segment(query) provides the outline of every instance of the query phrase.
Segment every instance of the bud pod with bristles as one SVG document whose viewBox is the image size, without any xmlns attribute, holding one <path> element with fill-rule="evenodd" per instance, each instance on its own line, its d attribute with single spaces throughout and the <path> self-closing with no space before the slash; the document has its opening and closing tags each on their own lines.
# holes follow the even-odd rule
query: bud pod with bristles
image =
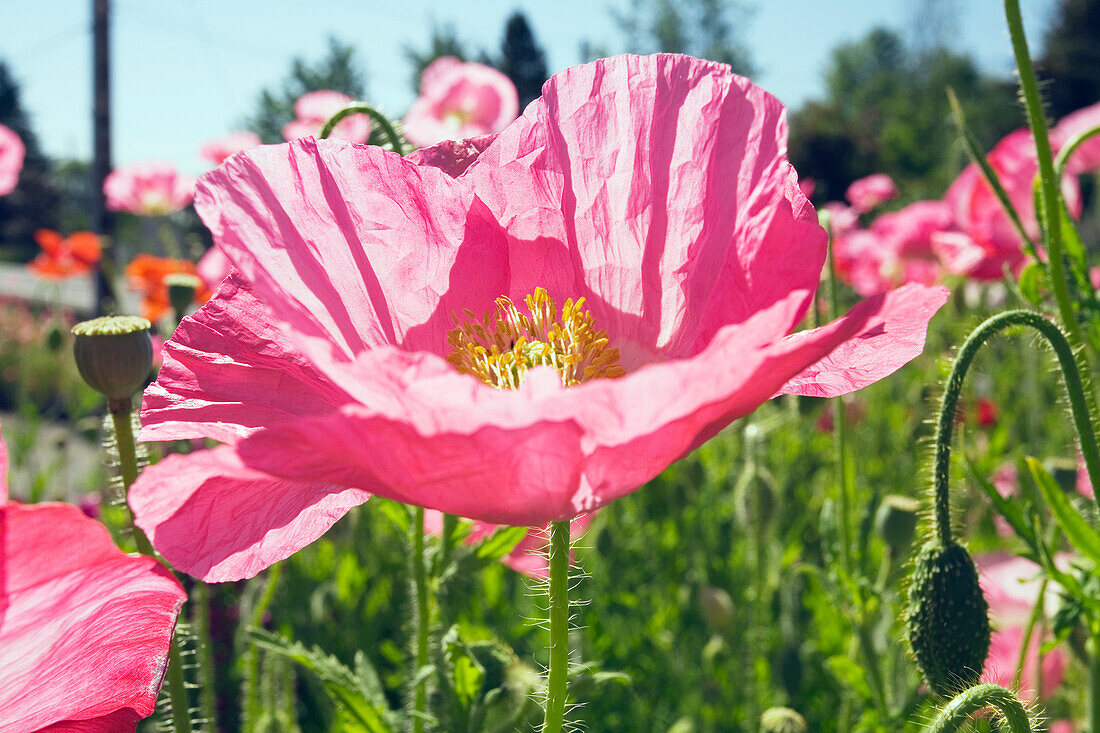
<svg viewBox="0 0 1100 733">
<path fill-rule="evenodd" d="M 988 616 L 988 605 L 980 587 L 977 570 L 971 557 L 963 547 L 953 542 L 945 543 L 938 538 L 928 541 L 921 549 L 914 561 L 906 618 L 906 638 L 919 669 L 932 690 L 938 695 L 950 695 L 978 681 L 989 651 L 991 634 Z"/>
<path fill-rule="evenodd" d="M 74 336 L 74 355 L 79 374 L 92 388 L 105 395 L 110 402 L 129 401 L 133 394 L 143 386 L 150 373 L 152 364 L 152 348 L 149 320 L 133 316 L 106 316 L 79 323 L 71 329 Z"/>
</svg>

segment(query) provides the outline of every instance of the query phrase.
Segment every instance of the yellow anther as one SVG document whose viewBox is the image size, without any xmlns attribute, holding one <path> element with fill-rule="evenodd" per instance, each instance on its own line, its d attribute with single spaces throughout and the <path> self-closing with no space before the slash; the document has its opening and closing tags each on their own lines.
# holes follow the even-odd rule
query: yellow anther
<svg viewBox="0 0 1100 733">
<path fill-rule="evenodd" d="M 464 309 L 465 321 L 449 332 L 447 339 L 452 351 L 446 359 L 460 372 L 469 374 L 492 386 L 503 389 L 518 388 L 530 368 L 549 365 L 558 372 L 564 385 L 571 386 L 593 379 L 619 377 L 625 373 L 619 363 L 619 350 L 610 347 L 606 331 L 594 329 L 591 313 L 584 309 L 584 298 L 566 300 L 559 314 L 556 305 L 545 289 L 540 287 L 523 299 L 529 313 L 522 313 L 510 298 L 503 296 L 497 299 L 495 311 L 486 313 L 479 323 L 474 313 Z"/>
</svg>

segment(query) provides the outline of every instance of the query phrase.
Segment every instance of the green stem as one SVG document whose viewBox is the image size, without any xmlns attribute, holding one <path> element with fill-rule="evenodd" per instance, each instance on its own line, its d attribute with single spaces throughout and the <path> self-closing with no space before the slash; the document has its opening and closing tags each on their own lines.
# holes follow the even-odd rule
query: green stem
<svg viewBox="0 0 1100 733">
<path fill-rule="evenodd" d="M 193 587 L 194 599 L 192 607 L 194 632 L 197 638 L 198 669 L 200 689 L 200 710 L 206 729 L 214 731 L 218 730 L 216 715 L 215 672 L 210 631 L 210 601 L 209 585 L 198 580 Z"/>
<path fill-rule="evenodd" d="M 1033 729 L 1024 706 L 1012 692 L 998 685 L 992 684 L 982 684 L 970 688 L 957 695 L 939 714 L 928 729 L 928 733 L 951 733 L 958 730 L 967 723 L 971 715 L 987 707 L 993 707 L 999 711 L 1010 733 L 1030 733 Z"/>
<path fill-rule="evenodd" d="M 870 687 L 877 711 L 882 719 L 888 719 L 890 715 L 886 692 L 886 687 L 880 666 L 880 661 L 864 612 L 861 611 L 861 617 L 857 626 L 859 645 L 869 676 Z"/>
<path fill-rule="evenodd" d="M 1080 145 L 1090 138 L 1100 135 L 1100 126 L 1096 126 L 1077 133 L 1066 142 L 1059 151 L 1055 159 L 1054 167 L 1059 181 L 1066 175 L 1066 170 L 1069 160 Z"/>
<path fill-rule="evenodd" d="M 446 568 L 450 561 L 452 552 L 453 538 L 457 527 L 458 519 L 455 515 L 444 513 L 442 523 L 441 544 L 440 553 L 439 572 L 442 573 Z"/>
<path fill-rule="evenodd" d="M 416 506 L 411 533 L 413 548 L 412 559 L 417 612 L 416 625 L 416 662 L 414 671 L 415 689 L 414 695 L 413 726 L 414 733 L 422 733 L 424 729 L 424 718 L 422 714 L 426 712 L 427 680 L 421 676 L 420 672 L 428 663 L 428 630 L 430 621 L 427 583 L 424 553 L 424 509 Z"/>
<path fill-rule="evenodd" d="M 166 674 L 169 692 L 174 733 L 191 733 L 192 729 L 187 691 L 184 676 L 182 658 L 179 642 L 179 637 L 177 634 L 169 646 L 169 660 Z"/>
<path fill-rule="evenodd" d="M 850 514 L 850 505 L 852 493 L 848 465 L 848 446 L 846 424 L 846 411 L 843 397 L 839 397 L 832 401 L 835 406 L 834 435 L 834 442 L 836 454 L 836 475 L 839 499 L 838 504 L 838 522 L 840 526 L 841 561 L 844 570 L 851 578 L 852 572 Z M 829 287 L 829 317 L 835 318 L 840 311 L 838 285 L 832 243 L 830 238 L 830 249 L 828 259 L 829 269 L 828 273 Z"/>
<path fill-rule="evenodd" d="M 1078 362 L 1073 349 L 1060 328 L 1037 313 L 1023 310 L 1014 310 L 999 314 L 987 320 L 972 332 L 960 349 L 947 382 L 941 403 L 936 430 L 934 468 L 935 494 L 934 525 L 944 545 L 951 543 L 949 484 L 951 442 L 958 400 L 967 371 L 982 345 L 995 333 L 1013 326 L 1025 326 L 1035 329 L 1051 346 L 1057 358 L 1070 404 L 1071 411 L 1089 476 L 1094 486 L 1100 486 L 1100 459 L 1094 430 L 1096 410 L 1091 391 L 1085 391 L 1081 374 L 1088 374 Z"/>
<path fill-rule="evenodd" d="M 1069 296 L 1062 254 L 1062 238 L 1060 208 L 1059 180 L 1055 174 L 1053 157 L 1036 73 L 1029 53 L 1018 0 L 1004 0 L 1005 12 L 1018 69 L 1020 85 L 1029 123 L 1035 143 L 1041 181 L 1041 189 L 1049 272 L 1051 284 L 1063 323 L 1075 346 L 1083 344 L 1084 339 Z"/>
<path fill-rule="evenodd" d="M 1024 630 L 1024 634 L 1016 664 L 1016 670 L 1013 678 L 1012 687 L 1018 690 L 1027 659 L 1027 654 L 1035 628 L 1040 618 L 1045 612 L 1045 595 L 1049 578 L 1043 577 L 1037 598 Z M 1041 674 L 1041 653 L 1036 660 L 1039 674 Z M 1036 689 L 1041 691 L 1041 685 L 1037 683 Z"/>
<path fill-rule="evenodd" d="M 329 137 L 337 124 L 346 117 L 355 114 L 365 114 L 371 117 L 381 128 L 390 141 L 394 151 L 401 156 L 405 156 L 405 142 L 398 133 L 389 119 L 370 104 L 363 102 L 353 102 L 339 110 L 325 123 L 320 132 L 319 139 L 325 139 Z"/>
<path fill-rule="evenodd" d="M 248 650 L 246 660 L 245 697 L 245 716 L 248 730 L 256 730 L 256 721 L 260 719 L 260 709 L 258 683 L 260 676 L 260 653 L 258 647 L 254 644 L 250 644 Z M 252 611 L 249 621 L 249 626 L 253 628 L 262 628 L 263 618 L 275 595 L 281 573 L 281 564 L 275 564 L 269 568 L 263 590 Z"/>
<path fill-rule="evenodd" d="M 1089 725 L 1087 730 L 1091 733 L 1100 733 L 1100 630 L 1094 621 L 1090 640 L 1087 645 L 1088 661 L 1088 717 Z"/>
<path fill-rule="evenodd" d="M 570 521 L 551 523 L 549 550 L 549 608 L 550 652 L 546 710 L 542 733 L 560 733 L 563 728 L 566 703 L 569 656 L 568 639 L 569 612 L 568 585 L 570 533 Z"/>
</svg>

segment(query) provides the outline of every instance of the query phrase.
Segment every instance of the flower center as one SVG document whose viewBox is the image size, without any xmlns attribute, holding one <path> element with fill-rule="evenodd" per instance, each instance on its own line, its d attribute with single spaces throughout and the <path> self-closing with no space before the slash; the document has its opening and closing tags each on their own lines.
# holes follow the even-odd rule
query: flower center
<svg viewBox="0 0 1100 733">
<path fill-rule="evenodd" d="M 558 372 L 564 386 L 572 386 L 595 378 L 614 378 L 626 374 L 619 362 L 619 349 L 609 348 L 605 330 L 595 330 L 590 312 L 584 308 L 584 299 L 567 299 L 559 314 L 555 302 L 542 287 L 524 299 L 528 313 L 521 312 L 509 297 L 497 298 L 495 311 L 486 313 L 479 323 L 472 311 L 464 310 L 467 320 L 460 324 L 455 316 L 456 328 L 449 332 L 447 339 L 452 351 L 446 358 L 459 372 L 471 375 L 491 386 L 503 389 L 513 389 L 520 386 L 531 368 L 538 366 L 550 366 Z"/>
</svg>

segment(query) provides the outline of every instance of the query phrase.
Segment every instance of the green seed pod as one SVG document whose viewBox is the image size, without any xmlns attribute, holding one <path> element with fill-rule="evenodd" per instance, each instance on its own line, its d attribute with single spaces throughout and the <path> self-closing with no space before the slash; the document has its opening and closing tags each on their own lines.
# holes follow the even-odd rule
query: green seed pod
<svg viewBox="0 0 1100 733">
<path fill-rule="evenodd" d="M 914 562 L 906 614 L 906 639 L 920 671 L 935 694 L 948 696 L 977 682 L 989 652 L 991 632 L 988 617 L 988 605 L 979 584 L 978 574 L 972 559 L 962 546 L 952 542 L 945 545 L 937 538 L 928 541 L 921 549 Z"/>
<path fill-rule="evenodd" d="M 135 391 L 142 387 L 151 370 L 152 362 L 152 345 L 149 331 L 151 324 L 147 319 L 133 316 L 106 316 L 79 323 L 71 329 L 74 336 L 74 355 L 78 370 L 82 377 L 92 388 L 105 395 L 110 402 L 128 402 Z"/>
<path fill-rule="evenodd" d="M 197 276 L 185 273 L 175 273 L 165 277 L 164 281 L 168 292 L 169 302 L 177 314 L 184 314 L 194 301 L 196 292 L 201 288 L 202 282 Z"/>
<path fill-rule="evenodd" d="M 903 556 L 908 552 L 919 519 L 920 503 L 913 498 L 896 495 L 887 495 L 883 499 L 876 513 L 875 522 L 876 531 L 887 543 L 896 555 Z"/>
<path fill-rule="evenodd" d="M 719 632 L 731 630 L 735 620 L 735 609 L 733 601 L 728 592 L 720 588 L 709 586 L 701 586 L 699 590 L 699 598 L 704 618 L 711 629 Z"/>
<path fill-rule="evenodd" d="M 760 733 L 805 733 L 809 730 L 806 720 L 795 710 L 784 707 L 774 707 L 764 711 L 760 719 Z"/>
</svg>

